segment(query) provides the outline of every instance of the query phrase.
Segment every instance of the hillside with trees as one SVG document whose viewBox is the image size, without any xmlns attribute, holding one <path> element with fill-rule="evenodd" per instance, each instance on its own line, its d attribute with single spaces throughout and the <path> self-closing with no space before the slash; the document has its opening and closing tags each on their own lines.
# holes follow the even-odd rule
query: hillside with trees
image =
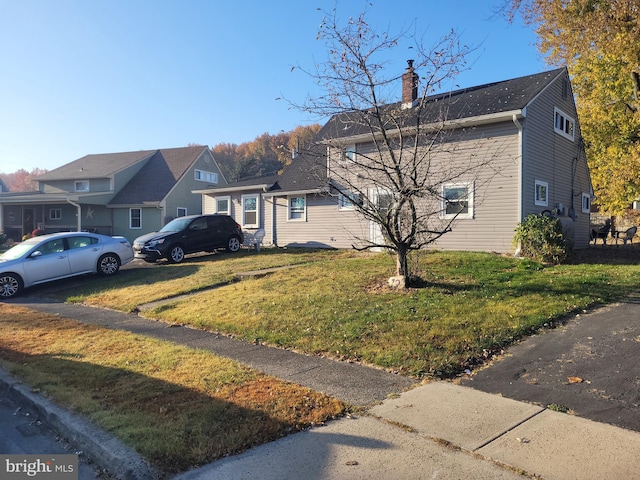
<svg viewBox="0 0 640 480">
<path fill-rule="evenodd" d="M 285 166 L 290 163 L 295 150 L 301 151 L 309 148 L 315 136 L 321 127 L 318 123 L 306 126 L 299 126 L 290 131 L 276 134 L 265 133 L 258 136 L 253 140 L 239 144 L 229 143 L 221 143 L 212 147 L 212 152 L 226 179 L 230 182 L 234 182 L 278 173 Z M 36 187 L 33 179 L 49 171 L 45 169 L 35 168 L 31 172 L 21 169 L 12 173 L 0 173 L 0 177 L 4 182 L 11 192 L 35 191 Z"/>
<path fill-rule="evenodd" d="M 48 172 L 46 169 L 35 168 L 28 172 L 24 168 L 12 173 L 0 173 L 0 178 L 5 184 L 11 192 L 22 192 L 35 191 L 36 189 L 35 183 L 31 180 Z"/>
<path fill-rule="evenodd" d="M 321 127 L 317 124 L 306 126 L 299 126 L 288 132 L 281 132 L 275 135 L 267 133 L 257 136 L 254 140 L 240 144 L 228 143 L 221 143 L 212 147 L 212 152 L 224 175 L 229 182 L 235 182 L 267 175 L 277 174 L 282 168 L 290 163 L 295 150 L 303 150 L 308 148 Z"/>
</svg>

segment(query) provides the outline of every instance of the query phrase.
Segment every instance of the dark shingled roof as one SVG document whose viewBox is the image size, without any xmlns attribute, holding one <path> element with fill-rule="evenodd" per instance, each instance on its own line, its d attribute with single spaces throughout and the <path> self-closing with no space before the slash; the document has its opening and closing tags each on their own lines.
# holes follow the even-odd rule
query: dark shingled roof
<svg viewBox="0 0 640 480">
<path fill-rule="evenodd" d="M 156 150 L 103 154 L 93 154 L 85 156 L 46 173 L 34 179 L 40 181 L 73 180 L 82 180 L 108 177 L 152 155 Z"/>
<path fill-rule="evenodd" d="M 109 205 L 131 205 L 160 202 L 170 191 L 198 157 L 207 147 L 201 146 L 157 150 L 141 169 L 109 203 Z"/>
<path fill-rule="evenodd" d="M 276 183 L 271 187 L 269 191 L 275 194 L 290 192 L 295 192 L 319 190 L 327 188 L 328 183 L 326 165 L 326 147 L 322 146 L 317 146 L 309 152 L 302 153 L 292 160 L 292 163 L 285 168 L 282 173 L 277 179 Z"/>
<path fill-rule="evenodd" d="M 436 123 L 445 120 L 456 120 L 522 109 L 538 94 L 555 79 L 566 72 L 565 67 L 550 71 L 503 81 L 467 88 L 428 97 L 420 116 L 422 124 Z M 367 112 L 348 112 L 334 115 L 321 130 L 317 137 L 320 141 L 369 134 L 372 132 L 363 121 Z M 401 110 L 401 102 L 382 107 L 395 120 L 399 120 L 403 126 L 410 126 L 416 122 L 415 109 Z M 388 123 L 388 129 L 394 129 L 397 125 L 396 121 Z"/>
<path fill-rule="evenodd" d="M 546 72 L 459 90 L 445 94 L 435 95 L 428 98 L 427 106 L 422 113 L 421 122 L 427 123 L 440 121 L 445 110 L 447 120 L 460 119 L 512 111 L 522 109 L 540 92 L 557 77 L 565 73 L 566 69 L 562 68 Z M 301 154 L 288 165 L 269 191 L 277 195 L 289 192 L 323 190 L 329 186 L 326 167 L 326 151 L 324 145 L 317 145 L 314 150 Z M 363 112 L 350 112 L 333 116 L 317 135 L 316 140 L 320 142 L 337 138 L 347 138 L 360 135 L 370 135 L 371 131 L 362 121 Z M 385 106 L 397 118 L 405 116 L 405 127 L 415 120 L 415 109 L 400 110 L 401 103 Z M 395 128 L 396 124 L 390 122 L 389 128 Z"/>
</svg>

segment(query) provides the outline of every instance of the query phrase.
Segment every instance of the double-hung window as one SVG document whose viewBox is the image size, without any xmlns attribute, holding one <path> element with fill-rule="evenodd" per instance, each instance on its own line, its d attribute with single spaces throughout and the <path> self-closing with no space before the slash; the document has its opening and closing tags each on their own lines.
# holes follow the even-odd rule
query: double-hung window
<svg viewBox="0 0 640 480">
<path fill-rule="evenodd" d="M 302 221 L 306 220 L 306 196 L 292 196 L 288 198 L 289 208 L 289 220 L 295 220 Z"/>
<path fill-rule="evenodd" d="M 455 184 L 447 184 L 443 185 L 442 200 L 442 218 L 448 218 L 469 219 L 473 218 L 473 183 L 457 183 Z"/>
<path fill-rule="evenodd" d="M 130 208 L 129 211 L 129 225 L 131 229 L 141 229 L 142 227 L 141 216 L 141 208 Z"/>
<path fill-rule="evenodd" d="M 243 219 L 243 226 L 253 228 L 259 228 L 258 194 L 252 194 L 250 195 L 242 195 Z"/>
<path fill-rule="evenodd" d="M 359 194 L 349 193 L 344 194 L 340 193 L 338 199 L 338 210 L 355 210 L 355 204 L 360 202 Z"/>
<path fill-rule="evenodd" d="M 352 162 L 356 160 L 356 144 L 346 146 L 343 150 L 343 156 L 344 160 L 350 161 Z"/>
<path fill-rule="evenodd" d="M 549 202 L 548 195 L 548 183 L 543 181 L 535 180 L 535 193 L 534 204 L 537 206 L 548 206 Z"/>
</svg>

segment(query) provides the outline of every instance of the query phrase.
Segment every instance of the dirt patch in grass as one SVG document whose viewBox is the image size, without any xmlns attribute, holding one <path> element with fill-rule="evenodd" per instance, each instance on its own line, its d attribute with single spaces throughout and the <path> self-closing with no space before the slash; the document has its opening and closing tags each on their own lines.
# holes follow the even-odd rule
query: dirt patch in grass
<svg viewBox="0 0 640 480">
<path fill-rule="evenodd" d="M 132 447 L 166 473 L 177 473 L 322 422 L 344 413 L 345 405 L 337 400 L 312 390 L 265 375 L 234 362 L 208 353 L 124 332 L 110 330 L 10 305 L 0 303 L 0 365 L 39 392 L 62 406 L 82 414 Z"/>
</svg>

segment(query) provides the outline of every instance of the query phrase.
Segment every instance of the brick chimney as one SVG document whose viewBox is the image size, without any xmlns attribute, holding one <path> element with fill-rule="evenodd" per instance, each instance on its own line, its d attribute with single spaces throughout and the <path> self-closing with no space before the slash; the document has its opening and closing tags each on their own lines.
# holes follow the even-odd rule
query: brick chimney
<svg viewBox="0 0 640 480">
<path fill-rule="evenodd" d="M 402 76 L 402 104 L 403 108 L 411 108 L 417 99 L 418 89 L 418 75 L 414 71 L 413 64 L 414 60 L 407 60 L 408 66 L 405 72 Z"/>
</svg>

